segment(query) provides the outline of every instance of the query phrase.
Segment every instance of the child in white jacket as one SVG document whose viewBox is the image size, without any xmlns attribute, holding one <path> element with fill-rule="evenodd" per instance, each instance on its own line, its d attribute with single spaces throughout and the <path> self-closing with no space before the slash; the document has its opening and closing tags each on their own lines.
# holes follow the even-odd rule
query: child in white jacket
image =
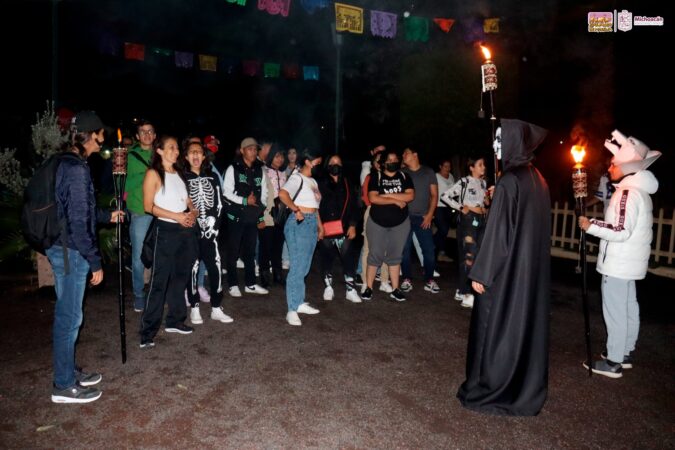
<svg viewBox="0 0 675 450">
<path fill-rule="evenodd" d="M 593 363 L 592 372 L 612 378 L 621 378 L 623 368 L 632 368 L 632 356 L 637 340 L 639 329 L 639 307 L 636 296 L 635 280 L 643 279 L 646 275 L 651 249 L 653 217 L 651 195 L 658 190 L 658 181 L 652 173 L 646 170 L 662 153 L 650 150 L 647 146 L 633 137 L 627 138 L 617 130 L 611 134 L 618 145 L 608 140 L 605 145 L 614 155 L 608 171 L 610 178 L 616 189 L 612 196 L 603 221 L 579 216 L 579 226 L 589 234 L 601 238 L 596 271 L 602 274 L 602 292 L 603 314 L 607 329 L 607 348 L 602 354 L 602 359 Z"/>
</svg>

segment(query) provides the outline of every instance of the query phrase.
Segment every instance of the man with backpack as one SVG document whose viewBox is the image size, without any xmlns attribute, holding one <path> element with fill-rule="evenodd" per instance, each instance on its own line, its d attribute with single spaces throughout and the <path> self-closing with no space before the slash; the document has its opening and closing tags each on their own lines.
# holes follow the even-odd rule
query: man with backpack
<svg viewBox="0 0 675 450">
<path fill-rule="evenodd" d="M 154 140 L 156 136 L 156 132 L 152 123 L 146 120 L 142 120 L 137 123 L 136 143 L 128 149 L 127 175 L 125 192 L 127 209 L 130 214 L 130 236 L 132 251 L 131 259 L 132 263 L 132 282 L 134 297 L 134 311 L 139 312 L 143 311 L 145 303 L 144 286 L 144 274 L 145 268 L 141 260 L 141 254 L 144 240 L 153 218 L 151 215 L 145 213 L 143 205 L 143 182 L 146 172 L 150 165 Z"/>
<path fill-rule="evenodd" d="M 36 186 L 41 181 L 37 178 L 56 179 L 52 189 L 45 185 L 41 192 L 51 192 L 53 205 L 55 204 L 60 231 L 59 236 L 49 245 L 47 236 L 42 240 L 48 245 L 45 249 L 54 273 L 57 298 L 54 315 L 53 336 L 53 353 L 54 373 L 52 401 L 56 403 L 87 403 L 97 400 L 103 392 L 93 387 L 103 379 L 99 373 L 85 373 L 75 363 L 75 345 L 83 318 L 82 307 L 88 274 L 92 271 L 91 284 L 97 286 L 103 279 L 101 257 L 97 245 L 96 222 L 115 222 L 124 218 L 121 211 L 109 212 L 97 210 L 92 180 L 86 158 L 92 154 L 99 151 L 104 140 L 104 126 L 99 117 L 92 111 L 82 111 L 73 118 L 71 132 L 71 149 L 58 156 L 58 164 L 45 165 L 53 172 L 52 178 L 37 170 L 34 182 L 27 187 L 26 198 L 35 200 Z M 25 212 L 24 217 L 30 221 L 31 213 Z"/>
</svg>

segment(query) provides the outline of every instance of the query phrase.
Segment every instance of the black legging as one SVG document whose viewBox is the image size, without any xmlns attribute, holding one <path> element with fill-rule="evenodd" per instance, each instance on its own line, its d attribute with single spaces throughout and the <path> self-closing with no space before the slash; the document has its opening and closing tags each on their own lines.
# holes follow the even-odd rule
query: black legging
<svg viewBox="0 0 675 450">
<path fill-rule="evenodd" d="M 336 246 L 336 239 L 325 238 L 318 242 L 319 252 L 321 260 L 321 265 L 324 277 L 332 274 L 333 261 L 336 255 L 339 256 L 343 269 L 344 275 L 354 279 L 360 248 L 357 241 L 358 236 L 351 240 L 344 238 L 340 247 Z"/>
<path fill-rule="evenodd" d="M 485 224 L 485 220 L 484 216 L 470 212 L 465 215 L 460 212 L 460 219 L 458 227 L 458 234 L 457 238 L 459 254 L 459 293 L 464 294 L 471 293 L 470 281 L 468 276 L 482 241 Z"/>
</svg>

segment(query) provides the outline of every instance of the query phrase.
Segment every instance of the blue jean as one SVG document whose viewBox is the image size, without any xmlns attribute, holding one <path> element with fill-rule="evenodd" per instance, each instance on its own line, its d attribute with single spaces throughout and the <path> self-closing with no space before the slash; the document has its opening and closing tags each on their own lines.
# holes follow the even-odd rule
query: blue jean
<svg viewBox="0 0 675 450">
<path fill-rule="evenodd" d="M 64 248 L 58 243 L 45 251 L 51 264 L 55 279 L 55 287 L 57 298 L 54 314 L 53 333 L 53 347 L 54 385 L 61 390 L 75 386 L 75 345 L 83 318 L 82 307 L 86 284 L 90 266 L 78 251 L 67 248 L 68 256 L 68 273 L 66 273 L 64 259 Z"/>
<path fill-rule="evenodd" d="M 130 228 L 130 237 L 132 249 L 132 282 L 134 297 L 134 307 L 137 309 L 142 309 L 145 303 L 144 286 L 144 272 L 145 268 L 141 260 L 141 254 L 144 240 L 153 218 L 153 216 L 146 214 L 139 214 L 130 212 L 131 217 Z"/>
<path fill-rule="evenodd" d="M 431 227 L 422 230 L 421 225 L 424 220 L 422 216 L 412 216 L 411 214 L 410 219 L 411 230 L 403 250 L 402 268 L 402 274 L 404 279 L 408 279 L 412 278 L 411 273 L 411 256 L 412 238 L 413 232 L 417 238 L 422 250 L 424 270 L 424 277 L 425 281 L 432 280 L 435 267 L 435 258 L 433 236 Z"/>
<path fill-rule="evenodd" d="M 291 215 L 286 222 L 284 229 L 285 238 L 288 246 L 290 261 L 290 268 L 286 280 L 286 290 L 288 309 L 290 311 L 296 311 L 301 304 L 305 302 L 305 278 L 310 270 L 314 251 L 317 244 L 318 233 L 317 226 L 317 214 L 304 214 L 304 220 L 298 224 L 294 215 Z"/>
</svg>

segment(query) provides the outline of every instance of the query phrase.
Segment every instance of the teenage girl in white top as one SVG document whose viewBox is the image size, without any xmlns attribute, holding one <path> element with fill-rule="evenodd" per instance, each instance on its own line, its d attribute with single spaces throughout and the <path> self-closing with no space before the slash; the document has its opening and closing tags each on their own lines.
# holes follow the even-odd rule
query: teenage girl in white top
<svg viewBox="0 0 675 450">
<path fill-rule="evenodd" d="M 176 137 L 163 136 L 154 143 L 151 166 L 146 173 L 143 184 L 144 210 L 157 218 L 154 225 L 153 256 L 153 263 L 148 295 L 142 317 L 141 348 L 154 348 L 154 338 L 160 326 L 165 302 L 168 304 L 165 331 L 189 335 L 194 329 L 184 324 L 187 312 L 185 301 L 183 297 L 185 288 L 191 272 L 191 266 L 197 256 L 197 235 L 194 227 L 197 213 L 188 195 L 185 181 L 177 163 L 180 153 Z"/>
<path fill-rule="evenodd" d="M 321 196 L 316 180 L 312 178 L 314 167 L 321 165 L 322 157 L 305 150 L 305 155 L 298 157 L 297 170 L 292 173 L 286 183 L 280 191 L 279 198 L 292 212 L 289 216 L 284 227 L 284 232 L 289 251 L 290 261 L 290 268 L 286 281 L 286 291 L 288 307 L 287 321 L 290 325 L 297 326 L 302 325 L 297 313 L 316 314 L 320 312 L 305 302 L 305 278 L 311 266 L 312 258 L 317 241 L 323 238 L 323 228 L 318 212 Z"/>
</svg>

